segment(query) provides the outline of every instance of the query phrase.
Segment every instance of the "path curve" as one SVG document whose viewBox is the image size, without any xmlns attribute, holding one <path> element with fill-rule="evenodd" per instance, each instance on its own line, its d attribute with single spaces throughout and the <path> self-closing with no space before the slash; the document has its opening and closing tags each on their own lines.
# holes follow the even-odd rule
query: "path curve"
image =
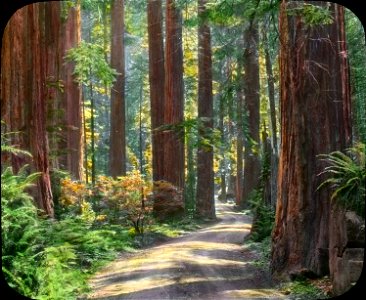
<svg viewBox="0 0 366 300">
<path fill-rule="evenodd" d="M 244 237 L 250 232 L 252 217 L 234 211 L 232 204 L 216 203 L 216 214 L 220 222 L 158 246 L 139 251 L 138 253 L 125 255 L 105 268 L 94 276 L 91 281 L 92 291 L 88 298 L 93 299 L 147 299 L 152 300 L 175 299 L 255 299 L 282 298 L 280 294 L 271 288 L 269 277 L 264 271 L 256 267 L 251 263 L 256 257 L 249 251 L 245 251 L 242 245 Z"/>
</svg>

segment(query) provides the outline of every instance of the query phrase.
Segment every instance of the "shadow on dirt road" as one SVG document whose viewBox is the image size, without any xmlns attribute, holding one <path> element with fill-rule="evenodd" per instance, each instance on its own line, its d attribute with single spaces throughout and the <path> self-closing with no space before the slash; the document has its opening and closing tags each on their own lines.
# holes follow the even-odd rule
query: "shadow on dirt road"
<svg viewBox="0 0 366 300">
<path fill-rule="evenodd" d="M 110 264 L 91 279 L 92 292 L 87 298 L 92 299 L 201 299 L 254 299 L 283 298 L 283 295 L 272 289 L 268 274 L 252 264 L 253 256 L 245 252 L 242 245 L 245 236 L 250 232 L 251 224 L 251 217 L 234 211 L 232 204 L 216 203 L 217 216 L 220 222 L 182 237 L 177 238 L 161 245 L 140 251 L 132 255 L 124 256 Z"/>
</svg>

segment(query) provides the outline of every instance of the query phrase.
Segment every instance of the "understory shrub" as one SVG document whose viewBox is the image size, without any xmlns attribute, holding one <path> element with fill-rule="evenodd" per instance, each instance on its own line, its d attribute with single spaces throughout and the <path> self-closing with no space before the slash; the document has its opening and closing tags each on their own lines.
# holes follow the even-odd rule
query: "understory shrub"
<svg viewBox="0 0 366 300">
<path fill-rule="evenodd" d="M 273 208 L 265 203 L 263 199 L 263 189 L 262 188 L 255 190 L 251 193 L 249 201 L 250 204 L 254 213 L 254 217 L 251 232 L 250 239 L 255 242 L 260 242 L 267 237 L 270 236 L 273 227 L 275 216 L 275 212 Z"/>
<path fill-rule="evenodd" d="M 138 231 L 142 230 L 137 223 L 143 217 L 146 224 L 152 209 L 152 205 L 145 196 L 151 192 L 151 186 L 143 180 L 142 176 L 137 171 L 133 171 L 126 176 L 122 176 L 115 179 L 105 176 L 99 176 L 94 187 L 89 186 L 81 182 L 73 181 L 68 178 L 61 180 L 61 192 L 59 202 L 63 209 L 63 213 L 78 215 L 86 221 L 93 223 L 94 222 L 117 224 L 125 226 L 133 226 Z"/>
<path fill-rule="evenodd" d="M 253 224 L 251 230 L 250 239 L 255 242 L 260 242 L 270 235 L 272 230 L 275 218 L 275 213 L 274 209 L 270 204 L 265 202 L 265 186 L 267 181 L 270 180 L 271 169 L 270 158 L 270 154 L 263 151 L 263 159 L 261 168 L 261 172 L 259 180 L 259 187 L 251 192 L 248 201 L 252 210 L 254 214 Z"/>
<path fill-rule="evenodd" d="M 365 219 L 365 195 L 366 197 L 365 188 L 366 177 L 365 156 L 365 144 L 359 143 L 351 148 L 347 149 L 345 153 L 337 151 L 327 154 L 319 155 L 320 158 L 328 164 L 328 165 L 321 174 L 327 174 L 330 176 L 317 188 L 319 189 L 326 185 L 330 186 L 334 190 L 331 196 L 331 200 L 333 200 L 346 209 L 354 211 Z"/>
<path fill-rule="evenodd" d="M 9 285 L 21 294 L 34 299 L 73 299 L 85 290 L 87 276 L 100 264 L 116 257 L 118 251 L 131 247 L 132 241 L 128 234 L 128 230 L 120 226 L 115 226 L 108 224 L 100 224 L 96 225 L 91 222 L 86 213 L 79 215 L 65 215 L 62 220 L 44 219 L 34 205 L 32 198 L 26 191 L 32 184 L 39 174 L 27 175 L 26 167 L 22 168 L 18 174 L 14 174 L 11 167 L 7 167 L 1 174 L 2 191 L 1 195 L 2 255 L 2 271 Z"/>
</svg>

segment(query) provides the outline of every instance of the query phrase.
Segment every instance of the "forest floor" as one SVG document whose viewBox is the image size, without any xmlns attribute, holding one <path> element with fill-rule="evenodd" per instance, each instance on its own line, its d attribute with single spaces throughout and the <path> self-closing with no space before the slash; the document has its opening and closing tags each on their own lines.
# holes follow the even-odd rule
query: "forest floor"
<svg viewBox="0 0 366 300">
<path fill-rule="evenodd" d="M 119 259 L 106 266 L 90 280 L 92 291 L 87 298 L 92 299 L 234 299 L 238 298 L 273 299 L 279 299 L 285 297 L 272 285 L 268 271 L 252 263 L 259 257 L 259 253 L 244 246 L 243 241 L 250 231 L 252 218 L 244 213 L 235 211 L 232 204 L 217 203 L 216 210 L 218 222 L 184 236 L 172 239 L 168 242 L 132 253 L 123 254 Z"/>
</svg>

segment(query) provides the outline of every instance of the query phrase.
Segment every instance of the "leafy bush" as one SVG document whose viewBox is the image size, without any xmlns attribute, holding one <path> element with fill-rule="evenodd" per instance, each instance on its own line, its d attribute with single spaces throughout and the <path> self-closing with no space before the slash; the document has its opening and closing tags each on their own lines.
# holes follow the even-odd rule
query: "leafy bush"
<svg viewBox="0 0 366 300">
<path fill-rule="evenodd" d="M 260 242 L 267 237 L 271 235 L 272 230 L 275 218 L 275 211 L 270 205 L 266 204 L 264 199 L 265 197 L 264 187 L 266 182 L 270 179 L 271 170 L 270 165 L 270 157 L 268 153 L 263 153 L 263 159 L 261 168 L 261 172 L 259 180 L 259 187 L 251 192 L 249 196 L 249 203 L 254 213 L 254 218 L 250 237 L 252 241 L 256 242 Z"/>
<path fill-rule="evenodd" d="M 74 298 L 86 289 L 86 283 L 87 275 L 99 265 L 116 257 L 118 251 L 131 247 L 132 241 L 128 235 L 127 230 L 118 226 L 116 227 L 106 224 L 95 229 L 89 219 L 84 218 L 87 214 L 83 212 L 79 218 L 72 215 L 60 220 L 44 219 L 38 216 L 38 212 L 33 203 L 32 198 L 26 191 L 39 174 L 27 175 L 25 166 L 16 176 L 9 166 L 1 174 L 2 189 L 1 202 L 2 216 L 1 220 L 2 230 L 2 271 L 9 285 L 23 295 L 36 299 L 69 299 Z M 92 211 L 89 206 L 88 211 Z"/>
<path fill-rule="evenodd" d="M 331 176 L 324 181 L 318 188 L 319 189 L 326 185 L 328 185 L 334 190 L 331 196 L 331 200 L 335 200 L 343 207 L 347 209 L 353 210 L 365 219 L 365 185 L 366 179 L 365 156 L 365 144 L 359 143 L 354 147 L 346 150 L 346 154 L 339 151 L 336 151 L 329 154 L 324 154 L 319 156 L 324 161 L 329 164 L 320 175 L 325 173 Z"/>
<path fill-rule="evenodd" d="M 115 179 L 105 176 L 99 176 L 94 188 L 90 187 L 83 183 L 71 180 L 66 178 L 61 181 L 61 191 L 60 202 L 64 209 L 64 213 L 78 215 L 86 221 L 93 222 L 127 225 L 133 225 L 137 233 L 143 233 L 142 220 L 148 217 L 152 209 L 151 203 L 146 200 L 146 196 L 151 190 L 151 186 L 145 182 L 139 172 L 135 171 L 125 176 L 119 177 Z"/>
<path fill-rule="evenodd" d="M 261 188 L 253 191 L 250 196 L 249 202 L 254 212 L 254 218 L 252 227 L 251 232 L 250 239 L 255 242 L 259 242 L 266 238 L 266 237 L 270 236 L 273 226 L 275 217 L 275 213 L 272 207 L 265 204 L 263 200 L 263 189 Z"/>
</svg>

